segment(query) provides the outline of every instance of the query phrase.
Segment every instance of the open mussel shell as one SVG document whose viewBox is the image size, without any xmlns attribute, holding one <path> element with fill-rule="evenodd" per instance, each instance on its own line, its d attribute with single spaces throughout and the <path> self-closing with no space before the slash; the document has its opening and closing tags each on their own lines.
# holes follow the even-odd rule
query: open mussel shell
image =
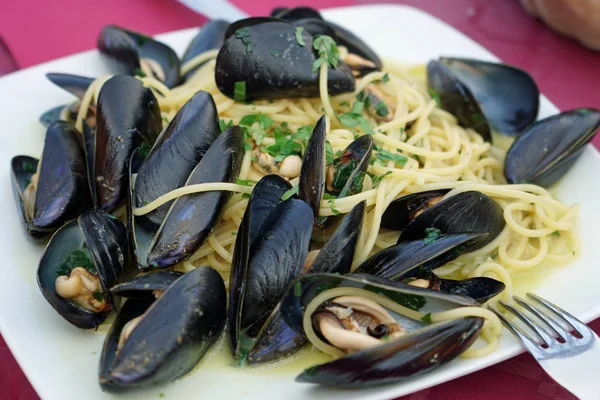
<svg viewBox="0 0 600 400">
<path fill-rule="evenodd" d="M 104 320 L 110 311 L 118 309 L 118 303 L 114 301 L 109 289 L 118 282 L 122 275 L 127 254 L 126 247 L 126 229 L 118 219 L 100 210 L 90 210 L 81 215 L 78 219 L 68 223 L 58 230 L 52 237 L 43 254 L 38 267 L 37 276 L 38 284 L 45 298 L 59 314 L 72 324 L 80 328 L 95 328 Z M 57 293 L 56 282 L 60 276 L 69 276 L 76 267 L 84 268 L 97 277 L 99 285 L 94 293 L 89 293 L 88 300 L 94 299 L 103 303 L 103 310 L 95 312 L 72 300 L 74 297 L 65 298 Z M 83 295 L 85 290 L 89 291 L 89 287 L 85 284 L 85 289 L 79 293 Z"/>
<path fill-rule="evenodd" d="M 480 106 L 486 119 L 494 130 L 507 134 L 517 135 L 532 123 L 536 121 L 539 109 L 539 100 L 540 92 L 533 78 L 526 72 L 518 68 L 509 65 L 472 59 L 441 57 L 438 61 L 447 66 L 457 80 L 466 86 Z"/>
<path fill-rule="evenodd" d="M 111 293 L 117 296 L 129 298 L 146 299 L 155 299 L 156 295 L 165 291 L 179 278 L 184 274 L 176 271 L 158 271 L 156 272 L 146 273 L 135 277 L 127 281 L 117 284 L 111 288 Z"/>
<path fill-rule="evenodd" d="M 309 205 L 314 214 L 314 218 L 318 217 L 320 205 L 325 190 L 326 176 L 326 120 L 324 115 L 317 122 L 307 144 L 302 163 L 299 181 L 298 197 Z"/>
<path fill-rule="evenodd" d="M 202 159 L 221 132 L 219 128 L 217 110 L 212 96 L 204 91 L 198 91 L 177 113 L 166 128 L 160 135 L 137 172 L 134 194 L 136 207 L 140 207 L 173 190 L 184 185 L 189 178 L 190 174 Z M 139 217 L 140 223 L 148 223 L 155 232 L 164 219 L 171 203 L 168 203 L 146 215 Z"/>
<path fill-rule="evenodd" d="M 47 128 L 42 157 L 39 161 L 33 157 L 19 156 L 14 157 L 11 162 L 13 192 L 27 232 L 33 237 L 42 237 L 55 231 L 66 222 L 77 217 L 85 210 L 91 206 L 91 200 L 86 169 L 85 156 L 80 136 L 73 126 L 63 121 L 56 121 Z"/>
<path fill-rule="evenodd" d="M 210 20 L 203 25 L 197 35 L 192 40 L 185 51 L 181 60 L 182 65 L 191 60 L 195 57 L 207 51 L 215 49 L 220 49 L 224 42 L 225 38 L 225 34 L 230 25 L 230 23 L 224 20 L 217 19 L 215 20 Z M 190 78 L 193 74 L 201 65 L 199 65 L 185 74 L 182 79 L 186 80 Z"/>
<path fill-rule="evenodd" d="M 172 381 L 186 374 L 194 368 L 208 349 L 220 335 L 225 322 L 226 312 L 226 294 L 224 282 L 216 271 L 208 267 L 199 267 L 176 280 L 157 300 L 150 305 L 142 300 L 128 300 L 120 313 L 104 343 L 100 368 L 100 382 L 104 390 L 115 391 L 160 384 Z M 134 317 L 141 316 L 143 311 L 143 315 L 124 340 L 120 340 L 121 333 L 125 324 Z M 146 305 L 150 306 L 144 311 Z"/>
<path fill-rule="evenodd" d="M 562 113 L 542 120 L 530 126 L 515 140 L 506 155 L 504 173 L 509 183 L 531 183 L 547 187 L 558 181 L 572 166 L 581 154 L 584 146 L 592 140 L 600 126 L 600 110 L 588 108 L 582 108 Z"/>
<path fill-rule="evenodd" d="M 229 32 L 236 28 L 226 39 L 216 60 L 215 79 L 219 90 L 225 95 L 238 101 L 264 99 L 307 97 L 319 97 L 319 76 L 318 71 L 313 72 L 313 64 L 317 57 L 313 49 L 313 36 L 303 30 L 299 41 L 296 36 L 297 30 L 293 24 L 285 22 L 251 18 L 237 22 L 229 28 Z M 335 68 L 328 68 L 328 90 L 330 95 L 351 92 L 355 87 L 355 80 L 350 68 L 341 60 Z"/>
<path fill-rule="evenodd" d="M 330 362 L 308 368 L 296 378 L 297 382 L 320 384 L 326 386 L 351 387 L 366 387 L 401 381 L 426 373 L 454 359 L 471 346 L 481 331 L 484 322 L 481 318 L 467 317 L 433 324 L 401 338 L 378 346 L 353 353 Z"/>
<path fill-rule="evenodd" d="M 47 79 L 57 86 L 69 92 L 81 100 L 83 98 L 89 86 L 93 83 L 95 79 L 93 78 L 77 75 L 65 73 L 47 73 L 46 75 Z"/>
<path fill-rule="evenodd" d="M 480 303 L 484 303 L 504 291 L 506 285 L 502 282 L 488 277 L 475 277 L 462 280 L 456 280 L 437 278 L 439 282 L 437 285 L 439 290 L 443 292 L 469 297 Z"/>
<path fill-rule="evenodd" d="M 162 122 L 158 103 L 151 90 L 147 88 L 138 80 L 130 76 L 117 75 L 106 81 L 100 91 L 97 112 L 97 126 L 95 132 L 84 128 L 84 136 L 88 161 L 91 165 L 92 189 L 97 207 L 109 212 L 115 210 L 126 197 L 128 161 L 133 151 L 143 143 L 152 146 L 162 129 Z"/>
<path fill-rule="evenodd" d="M 437 189 L 428 191 L 415 193 L 403 196 L 391 202 L 386 209 L 381 219 L 381 227 L 386 229 L 397 230 L 402 230 L 415 218 L 423 211 L 439 202 L 451 189 Z"/>
<path fill-rule="evenodd" d="M 474 233 L 487 234 L 486 238 L 475 243 L 464 251 L 472 251 L 482 248 L 494 240 L 502 231 L 506 225 L 501 207 L 489 197 L 480 192 L 474 191 L 467 191 L 455 195 L 438 203 L 424 211 L 405 227 L 398 239 L 398 243 L 420 239 L 436 240 L 437 234 Z"/>
<path fill-rule="evenodd" d="M 205 240 L 219 221 L 223 211 L 231 196 L 231 191 L 209 191 L 180 197 L 173 202 L 165 218 L 153 238 L 149 248 L 144 250 L 140 248 L 140 243 L 136 241 L 138 260 L 138 265 L 144 268 L 166 268 L 176 264 L 191 255 Z M 239 126 L 232 126 L 220 135 L 209 148 L 202 159 L 192 171 L 184 185 L 220 182 L 235 182 L 239 174 L 244 152 L 244 134 Z M 147 257 L 138 258 L 147 251 Z M 137 235 L 137 229 L 133 233 Z M 133 224 L 137 223 L 134 219 Z"/>
<path fill-rule="evenodd" d="M 469 89 L 452 71 L 443 61 L 433 60 L 428 63 L 427 68 L 428 85 L 429 89 L 435 91 L 439 97 L 440 101 L 440 107 L 454 115 L 461 126 L 475 130 L 487 142 L 492 142 L 492 135 L 490 125 L 484 114 L 482 109 L 477 100 Z"/>
<path fill-rule="evenodd" d="M 111 61 L 118 73 L 129 75 L 148 75 L 161 81 L 170 88 L 180 83 L 180 62 L 178 56 L 170 47 L 143 34 L 131 31 L 112 25 L 107 25 L 101 32 L 97 41 L 97 46 L 100 52 L 105 55 Z"/>
<path fill-rule="evenodd" d="M 395 245 L 384 249 L 376 253 L 363 262 L 354 272 L 369 274 L 387 279 L 396 280 L 410 277 L 422 270 L 428 271 L 439 267 L 457 258 L 461 253 L 486 239 L 487 234 L 475 233 L 460 233 L 456 234 L 442 234 L 433 240 L 426 238 L 399 242 Z"/>
<path fill-rule="evenodd" d="M 306 269 L 304 273 L 329 273 L 346 274 L 350 271 L 359 236 L 361 232 L 366 203 L 364 200 L 355 206 L 343 219 L 332 236 L 319 252 L 312 264 Z M 275 360 L 296 351 L 306 342 L 306 338 L 288 326 L 280 312 L 280 302 L 273 311 L 258 334 L 254 343 L 246 359 L 249 364 L 256 364 Z M 293 290 L 293 284 L 287 290 Z"/>
</svg>

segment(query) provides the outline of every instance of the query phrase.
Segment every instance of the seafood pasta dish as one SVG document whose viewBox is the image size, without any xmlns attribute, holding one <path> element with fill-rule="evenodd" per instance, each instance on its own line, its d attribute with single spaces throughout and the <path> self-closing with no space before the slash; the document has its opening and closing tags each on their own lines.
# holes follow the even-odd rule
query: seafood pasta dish
<svg viewBox="0 0 600 400">
<path fill-rule="evenodd" d="M 84 330 L 110 325 L 99 359 L 98 381 L 103 391 L 120 392 L 174 381 L 194 369 L 209 349 L 222 341 L 236 368 L 251 368 L 288 359 L 307 347 L 325 356 L 297 376 L 297 382 L 359 388 L 406 380 L 461 357 L 484 357 L 498 349 L 502 325 L 493 311 L 499 300 L 511 300 L 516 276 L 524 271 L 564 265 L 579 257 L 578 204 L 564 204 L 547 190 L 570 169 L 600 126 L 600 111 L 583 107 L 538 120 L 540 92 L 529 73 L 505 64 L 445 56 L 422 65 L 407 65 L 400 59 L 383 59 L 359 37 L 307 7 L 273 9 L 271 15 L 229 22 L 214 20 L 204 25 L 180 58 L 170 47 L 143 34 L 112 25 L 103 28 L 96 45 L 113 70 L 110 76 L 87 77 L 57 72 L 46 75 L 51 82 L 75 95 L 74 102 L 49 110 L 39 119 L 47 128 L 43 151 L 39 158 L 17 154 L 11 164 L 13 191 L 26 236 L 47 244 L 37 270 L 37 284 L 48 303 L 66 322 Z"/>
</svg>

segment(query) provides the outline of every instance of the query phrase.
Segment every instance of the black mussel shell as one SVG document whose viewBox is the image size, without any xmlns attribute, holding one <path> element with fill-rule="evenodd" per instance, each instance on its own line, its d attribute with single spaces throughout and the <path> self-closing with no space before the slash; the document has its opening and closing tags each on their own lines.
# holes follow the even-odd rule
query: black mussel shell
<svg viewBox="0 0 600 400">
<path fill-rule="evenodd" d="M 226 294 L 224 282 L 216 271 L 208 267 L 199 267 L 176 280 L 163 295 L 150 306 L 141 320 L 131 333 L 116 356 L 107 352 L 114 351 L 124 321 L 118 319 L 105 342 L 100 370 L 100 380 L 106 390 L 117 390 L 161 384 L 172 381 L 186 374 L 194 368 L 208 349 L 220 335 L 225 322 L 226 312 Z"/>
<path fill-rule="evenodd" d="M 298 6 L 300 7 L 289 8 L 281 7 L 273 9 L 270 16 L 292 22 L 297 20 L 309 18 L 323 20 L 323 19 L 319 11 L 313 8 L 305 6 Z"/>
<path fill-rule="evenodd" d="M 108 315 L 111 309 L 98 313 L 93 313 L 56 294 L 55 283 L 56 279 L 78 265 L 72 264 L 75 257 L 79 261 L 85 259 L 99 277 L 103 295 L 113 310 L 118 310 L 118 303 L 114 301 L 109 289 L 118 282 L 123 273 L 127 253 L 126 246 L 126 230 L 120 220 L 100 210 L 95 209 L 85 212 L 77 220 L 67 223 L 53 235 L 44 252 L 40 261 L 37 273 L 37 280 L 41 291 L 46 299 L 62 317 L 77 327 L 86 329 L 97 327 Z"/>
<path fill-rule="evenodd" d="M 231 272 L 238 274 L 240 269 L 243 275 L 237 279 L 238 286 L 230 288 L 232 298 L 237 299 L 236 303 L 232 304 L 235 308 L 229 312 L 236 319 L 229 324 L 230 334 L 236 335 L 236 339 L 230 339 L 236 357 L 247 352 L 248 339 L 255 338 L 264 323 L 276 306 L 280 298 L 293 280 L 301 274 L 303 266 L 309 246 L 313 220 L 311 210 L 302 200 L 289 199 L 276 205 L 263 224 L 258 237 L 250 244 L 246 268 L 242 265 L 232 267 L 239 271 Z M 244 258 L 234 254 L 234 260 L 242 262 Z M 242 245 L 238 246 L 236 241 L 236 254 L 239 248 L 243 252 Z"/>
<path fill-rule="evenodd" d="M 62 113 L 65 108 L 70 108 L 71 104 L 65 104 L 55 107 L 54 107 L 45 112 L 39 117 L 39 121 L 43 126 L 47 127 L 54 122 L 62 120 Z M 70 119 L 70 115 L 66 118 Z"/>
<path fill-rule="evenodd" d="M 481 331 L 484 319 L 469 317 L 433 324 L 401 338 L 376 347 L 356 352 L 325 364 L 317 365 L 306 370 L 296 378 L 297 382 L 312 383 L 330 386 L 353 387 L 366 387 L 407 380 L 435 369 L 454 359 L 471 346 Z"/>
<path fill-rule="evenodd" d="M 56 121 L 47 128 L 42 157 L 40 161 L 30 157 L 20 156 L 14 157 L 11 163 L 13 187 L 15 198 L 27 232 L 34 237 L 41 237 L 55 231 L 66 222 L 79 216 L 83 211 L 91 206 L 91 202 L 84 153 L 80 135 L 73 126 L 63 121 Z M 35 180 L 34 175 L 39 168 L 39 172 L 34 200 L 25 201 L 25 195 L 28 185 Z M 26 205 L 33 201 L 32 215 L 26 211 Z"/>
<path fill-rule="evenodd" d="M 257 240 L 264 224 L 270 214 L 281 201 L 282 195 L 291 188 L 290 182 L 275 174 L 263 177 L 254 187 L 237 234 L 234 250 L 229 286 L 228 329 L 231 350 L 236 354 L 241 320 L 238 316 L 242 301 L 241 297 L 244 293 L 248 271 L 250 246 Z"/>
<path fill-rule="evenodd" d="M 152 291 L 166 291 L 175 281 L 184 274 L 176 271 L 158 271 L 139 275 L 127 281 L 117 284 L 111 288 L 111 293 L 114 295 L 128 298 L 149 299 L 156 299 Z"/>
<path fill-rule="evenodd" d="M 52 83 L 65 90 L 71 93 L 80 99 L 84 97 L 85 93 L 90 85 L 94 82 L 95 79 L 83 76 L 71 74 L 63 73 L 47 73 L 46 76 Z"/>
<path fill-rule="evenodd" d="M 355 206 L 344 218 L 332 236 L 320 251 L 318 255 L 305 273 L 329 273 L 346 274 L 350 271 L 357 243 L 361 232 L 366 203 L 364 200 Z M 297 351 L 306 342 L 306 338 L 290 328 L 282 317 L 279 303 L 266 321 L 246 359 L 250 365 L 274 360 Z"/>
<path fill-rule="evenodd" d="M 304 334 L 302 322 L 306 306 L 318 295 L 327 290 L 345 287 L 365 290 L 388 298 L 401 305 L 413 310 L 426 313 L 452 309 L 462 306 L 476 306 L 477 302 L 470 298 L 412 286 L 400 282 L 392 281 L 375 276 L 364 274 L 341 275 L 337 274 L 306 274 L 287 290 L 281 301 L 280 310 L 287 324 L 294 330 L 300 334 Z"/>
<path fill-rule="evenodd" d="M 491 127 L 502 133 L 516 135 L 532 123 L 536 121 L 539 109 L 539 100 L 540 92 L 533 78 L 526 72 L 518 68 L 504 64 L 471 59 L 442 57 L 438 60 L 447 66 L 461 83 L 466 85 L 478 103 Z"/>
<path fill-rule="evenodd" d="M 327 22 L 321 19 L 311 18 L 305 18 L 291 21 L 294 25 L 294 26 L 303 28 L 306 32 L 310 34 L 314 37 L 322 35 L 330 36 L 333 40 L 337 42 L 336 32 L 334 30 Z"/>
<path fill-rule="evenodd" d="M 250 20 L 239 21 L 231 26 L 229 31 L 240 25 L 225 41 L 217 57 L 215 75 L 218 88 L 225 95 L 239 101 L 248 101 L 258 99 L 269 99 L 299 97 L 319 97 L 319 82 L 318 71 L 313 72 L 313 64 L 317 57 L 313 49 L 313 37 L 306 31 L 299 32 L 300 40 L 296 37 L 298 31 L 294 25 L 283 21 Z M 354 91 L 355 79 L 349 67 L 340 60 L 336 68 L 328 68 L 328 90 L 331 95 Z"/>
<path fill-rule="evenodd" d="M 456 234 L 441 234 L 433 240 L 429 238 L 404 241 L 380 251 L 367 259 L 354 272 L 369 274 L 387 279 L 397 280 L 412 276 L 423 270 L 428 271 L 439 267 L 455 259 L 466 250 L 486 239 L 487 234 L 469 233 L 460 233 Z"/>
<path fill-rule="evenodd" d="M 483 303 L 501 293 L 505 289 L 505 285 L 503 282 L 487 277 L 476 277 L 462 280 L 440 279 L 439 288 L 440 291 L 453 294 L 460 295 L 472 298 L 478 302 Z"/>
<path fill-rule="evenodd" d="M 211 232 L 219 220 L 224 208 L 231 196 L 231 191 L 213 191 L 188 195 L 175 200 L 168 212 L 168 216 L 161 225 L 154 238 L 145 263 L 146 267 L 155 268 L 165 268 L 176 264 L 191 255 L 204 241 Z M 191 173 L 185 184 L 189 185 L 216 182 L 235 182 L 240 170 L 244 151 L 244 134 L 239 126 L 231 126 L 217 138 Z"/>
<path fill-rule="evenodd" d="M 314 214 L 314 218 L 318 217 L 320 205 L 325 190 L 326 174 L 326 120 L 324 115 L 317 121 L 307 145 L 304 155 L 300 174 L 298 196 L 310 206 Z"/>
<path fill-rule="evenodd" d="M 410 223 L 406 227 L 399 237 L 398 242 L 429 238 L 434 241 L 439 234 L 468 233 L 479 233 L 489 235 L 483 240 L 479 241 L 466 250 L 473 251 L 482 248 L 494 240 L 501 233 L 505 226 L 505 222 L 502 209 L 497 203 L 487 196 L 477 191 L 469 191 L 460 193 L 445 200 L 424 211 Z"/>
<path fill-rule="evenodd" d="M 97 110 L 97 125 L 95 134 L 90 138 L 90 132 L 84 131 L 88 159 L 93 163 L 93 178 L 92 186 L 96 204 L 100 208 L 108 212 L 115 210 L 125 198 L 127 183 L 127 163 L 133 151 L 143 143 L 152 146 L 162 129 L 162 122 L 158 103 L 151 90 L 147 88 L 138 80 L 132 77 L 117 75 L 105 82 L 100 91 Z"/>
<path fill-rule="evenodd" d="M 184 64 L 199 55 L 207 51 L 215 49 L 220 49 L 224 42 L 225 38 L 225 33 L 231 24 L 224 20 L 210 20 L 203 25 L 197 35 L 192 40 L 188 46 L 180 62 Z M 183 77 L 184 80 L 188 79 L 200 65 L 186 73 Z"/>
<path fill-rule="evenodd" d="M 391 202 L 386 209 L 381 219 L 381 227 L 386 229 L 397 230 L 402 230 L 421 212 L 434 205 L 442 199 L 451 189 L 437 189 L 428 191 L 410 194 L 399 198 Z"/>
<path fill-rule="evenodd" d="M 348 145 L 340 157 L 334 160 L 333 165 L 337 172 L 332 183 L 335 189 L 341 189 L 337 197 L 341 198 L 353 195 L 359 193 L 362 189 L 365 174 L 370 162 L 373 146 L 373 140 L 371 135 L 365 135 L 360 137 Z"/>
<path fill-rule="evenodd" d="M 528 127 L 513 143 L 506 156 L 504 173 L 509 183 L 531 183 L 547 187 L 558 181 L 571 167 L 579 157 L 585 145 L 591 141 L 600 127 L 600 111 L 592 108 L 581 108 L 556 115 L 542 120 Z"/>
<path fill-rule="evenodd" d="M 471 128 L 481 135 L 484 140 L 488 142 L 492 142 L 492 138 L 491 129 L 481 107 L 468 87 L 455 76 L 449 66 L 440 61 L 433 60 L 428 63 L 427 67 L 428 85 L 429 89 L 435 91 L 439 97 L 440 103 L 440 107 L 449 112 L 457 118 L 459 124 L 467 128 Z"/>
<path fill-rule="evenodd" d="M 134 191 L 136 206 L 140 207 L 173 190 L 184 185 L 192 171 L 198 164 L 220 133 L 217 110 L 212 96 L 204 91 L 198 91 L 177 113 L 165 130 L 158 138 L 138 171 Z M 171 203 L 167 203 L 149 214 L 139 217 L 140 223 L 149 224 L 153 233 L 157 230 L 164 219 Z"/>
<path fill-rule="evenodd" d="M 171 88 L 177 85 L 180 80 L 180 62 L 178 56 L 170 47 L 143 34 L 131 31 L 112 25 L 105 26 L 99 36 L 97 42 L 97 47 L 102 54 L 106 55 L 116 68 L 118 73 L 129 75 L 141 74 L 141 63 L 143 59 L 149 59 L 158 64 L 164 73 L 164 77 L 155 76 L 160 80 L 163 81 L 165 85 Z"/>
</svg>

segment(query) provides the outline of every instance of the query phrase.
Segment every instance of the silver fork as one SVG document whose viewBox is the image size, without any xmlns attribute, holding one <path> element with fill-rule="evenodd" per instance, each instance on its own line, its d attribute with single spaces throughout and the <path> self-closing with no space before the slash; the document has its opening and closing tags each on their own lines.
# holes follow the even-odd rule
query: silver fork
<svg viewBox="0 0 600 400">
<path fill-rule="evenodd" d="M 514 306 L 501 301 L 500 304 L 509 312 L 517 317 L 529 330 L 524 329 L 519 325 L 510 321 L 498 311 L 493 309 L 505 326 L 519 338 L 524 346 L 534 357 L 545 371 L 558 383 L 580 399 L 584 400 L 593 399 L 600 399 L 600 339 L 593 331 L 582 322 L 561 308 L 534 294 L 527 292 L 527 296 L 533 301 L 528 302 L 518 296 L 514 297 L 515 302 L 523 308 L 522 312 Z"/>
</svg>

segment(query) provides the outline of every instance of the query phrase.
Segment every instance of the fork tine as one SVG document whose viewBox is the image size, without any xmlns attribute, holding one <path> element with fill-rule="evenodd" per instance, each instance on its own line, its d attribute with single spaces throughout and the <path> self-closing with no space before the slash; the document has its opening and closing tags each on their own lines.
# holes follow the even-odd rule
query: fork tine
<svg viewBox="0 0 600 400">
<path fill-rule="evenodd" d="M 511 305 L 508 304 L 502 301 L 498 302 L 508 311 L 510 312 L 522 321 L 525 325 L 529 327 L 531 331 L 535 333 L 538 337 L 541 340 L 547 345 L 549 346 L 552 339 L 548 337 L 548 336 L 545 332 L 541 332 L 540 329 L 536 326 L 534 321 Z M 537 340 L 534 341 L 537 342 Z"/>
<path fill-rule="evenodd" d="M 495 313 L 499 318 L 504 325 L 516 335 L 527 348 L 532 348 L 539 347 L 539 344 L 528 334 L 517 325 L 511 322 L 501 313 L 495 309 L 490 310 Z"/>
<path fill-rule="evenodd" d="M 566 341 L 566 337 L 570 336 L 569 332 L 564 329 L 561 325 L 557 323 L 539 310 L 534 306 L 528 303 L 523 299 L 517 296 L 513 296 L 514 300 L 534 315 L 543 323 L 550 328 L 554 332 L 549 336 L 551 341 L 555 338 L 552 336 L 557 336 Z M 551 343 L 546 339 L 545 339 L 548 344 Z"/>
<path fill-rule="evenodd" d="M 581 321 L 566 311 L 552 303 L 532 293 L 527 293 L 528 297 L 539 303 L 546 307 L 569 324 L 571 325 L 571 327 L 581 335 L 585 337 L 586 336 L 592 335 L 591 329 Z"/>
</svg>

